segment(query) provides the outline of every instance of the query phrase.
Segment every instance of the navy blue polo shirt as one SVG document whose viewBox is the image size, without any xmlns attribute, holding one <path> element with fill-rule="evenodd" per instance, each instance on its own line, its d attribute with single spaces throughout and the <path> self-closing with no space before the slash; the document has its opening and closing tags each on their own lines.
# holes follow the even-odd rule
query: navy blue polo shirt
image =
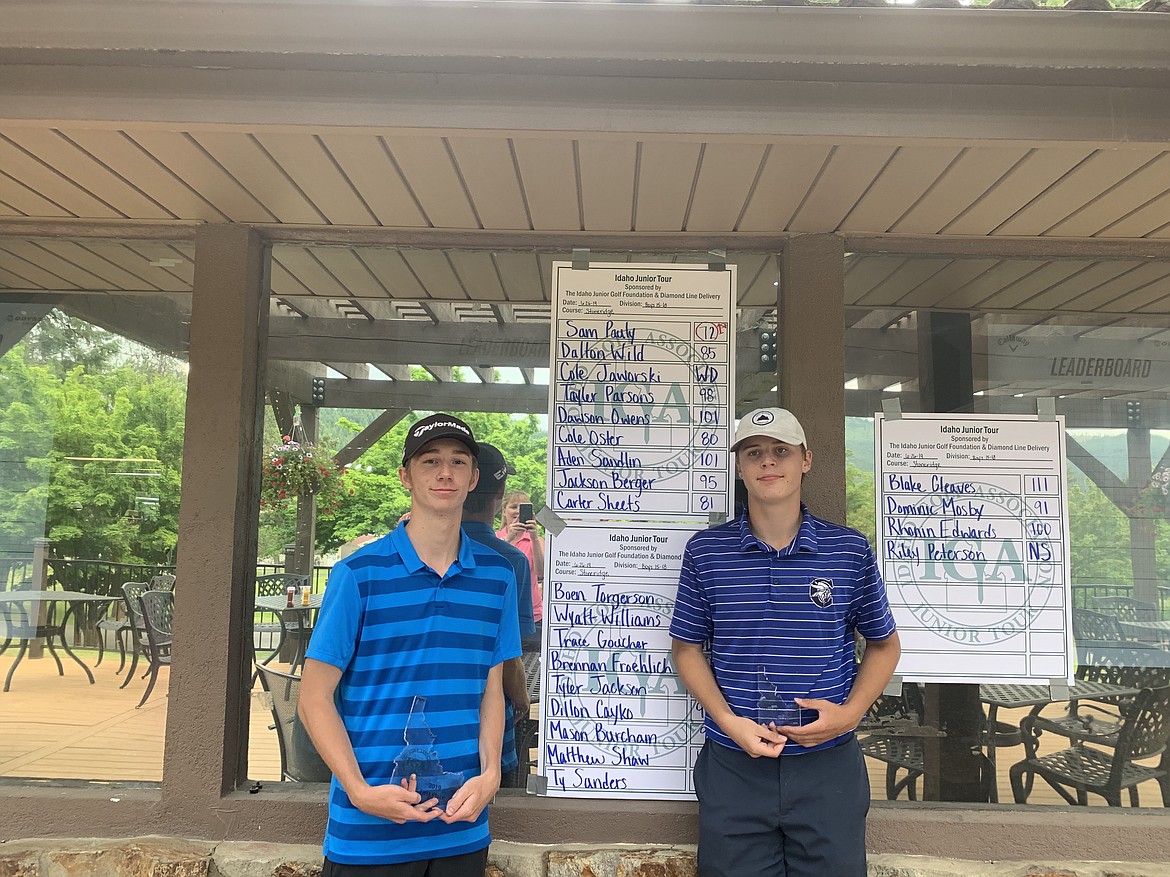
<svg viewBox="0 0 1170 877">
<path fill-rule="evenodd" d="M 854 630 L 868 640 L 887 640 L 896 630 L 877 562 L 868 541 L 857 531 L 817 518 L 802 504 L 802 522 L 793 543 L 777 552 L 752 534 L 746 516 L 693 535 L 685 548 L 670 635 L 676 640 L 709 646 L 714 677 L 734 713 L 758 721 L 757 704 L 765 678 L 784 698 L 817 698 L 843 704 L 856 677 Z M 709 738 L 731 748 L 740 749 L 708 715 L 704 728 Z M 790 742 L 782 754 L 795 755 L 840 744 L 843 737 L 807 749 Z"/>
<path fill-rule="evenodd" d="M 499 554 L 461 533 L 458 557 L 441 578 L 420 560 L 403 525 L 334 565 L 306 656 L 342 669 L 335 700 L 363 776 L 372 785 L 388 784 L 404 744 L 404 733 L 414 696 L 426 696 L 426 717 L 443 772 L 461 772 L 466 780 L 479 774 L 479 709 L 490 668 L 521 654 L 517 617 L 516 579 L 510 563 Z M 358 811 L 335 778 L 331 783 L 324 853 L 332 862 L 362 865 L 391 864 L 473 852 L 490 845 L 486 808 L 475 823 L 409 822 L 401 825 Z"/>
</svg>

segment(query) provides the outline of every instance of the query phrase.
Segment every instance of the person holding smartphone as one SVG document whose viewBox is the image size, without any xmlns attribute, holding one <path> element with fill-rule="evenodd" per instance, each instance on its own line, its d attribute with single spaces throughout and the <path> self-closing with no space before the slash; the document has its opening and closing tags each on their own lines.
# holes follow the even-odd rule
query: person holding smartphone
<svg viewBox="0 0 1170 877">
<path fill-rule="evenodd" d="M 502 526 L 495 534 L 524 553 L 530 565 L 532 588 L 533 615 L 535 622 L 535 633 L 522 637 L 522 645 L 525 651 L 536 651 L 540 649 L 543 612 L 544 547 L 542 538 L 539 534 L 530 496 L 525 491 L 510 491 L 505 497 L 502 515 Z"/>
</svg>

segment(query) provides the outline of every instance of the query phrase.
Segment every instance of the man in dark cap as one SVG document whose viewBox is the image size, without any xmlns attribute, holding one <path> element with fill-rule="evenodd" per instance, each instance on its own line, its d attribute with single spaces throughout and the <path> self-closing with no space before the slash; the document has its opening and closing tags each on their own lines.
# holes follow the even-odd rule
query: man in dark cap
<svg viewBox="0 0 1170 877">
<path fill-rule="evenodd" d="M 520 634 L 522 638 L 535 632 L 529 559 L 522 551 L 496 536 L 493 525 L 504 499 L 507 476 L 516 473 L 496 446 L 481 441 L 478 459 L 479 479 L 464 501 L 462 526 L 466 535 L 494 550 L 509 560 L 516 574 Z M 502 768 L 505 787 L 520 787 L 526 783 L 525 771 L 516 771 L 520 755 L 528 756 L 515 750 L 515 722 L 529 715 L 530 703 L 522 659 L 516 658 L 505 663 L 503 683 L 508 709 L 506 717 Z"/>
<path fill-rule="evenodd" d="M 377 865 L 380 877 L 396 877 L 426 873 L 430 877 L 483 877 L 490 840 L 486 806 L 499 788 L 504 720 L 503 667 L 511 659 L 520 657 L 516 581 L 512 565 L 496 552 L 463 535 L 460 525 L 464 501 L 481 476 L 476 462 L 481 450 L 467 424 L 448 414 L 435 414 L 413 423 L 405 440 L 399 478 L 411 494 L 411 516 L 388 535 L 362 548 L 334 566 L 309 647 L 298 709 L 315 745 L 333 774 L 325 839 L 323 877 L 357 877 Z M 415 700 L 429 701 L 434 774 L 462 774 L 463 783 L 443 810 L 434 796 L 421 800 L 413 776 L 398 783 L 391 781 Z"/>
</svg>

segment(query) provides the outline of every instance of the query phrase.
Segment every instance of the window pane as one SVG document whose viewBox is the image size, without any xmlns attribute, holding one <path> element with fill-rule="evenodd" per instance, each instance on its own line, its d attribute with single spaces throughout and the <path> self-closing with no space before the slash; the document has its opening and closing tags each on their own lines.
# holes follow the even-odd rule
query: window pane
<svg viewBox="0 0 1170 877">
<path fill-rule="evenodd" d="M 1164 492 L 1170 444 L 1170 321 L 1159 306 L 1158 280 L 1170 275 L 1170 266 L 1151 262 L 949 258 L 851 254 L 848 258 L 846 300 L 871 304 L 846 309 L 846 384 L 847 492 L 849 523 L 874 540 L 877 515 L 887 511 L 875 509 L 874 414 L 895 399 L 902 412 L 967 412 L 994 415 L 1032 415 L 1053 409 L 1065 417 L 1070 540 L 1062 571 L 1070 583 L 1079 680 L 1107 679 L 1136 687 L 1165 684 L 1168 674 L 1163 622 L 1170 607 L 1166 550 L 1170 529 Z M 1045 687 L 1032 704 L 975 685 L 929 685 L 883 700 L 887 712 L 872 723 L 910 726 L 895 737 L 879 732 L 865 738 L 875 797 L 901 794 L 910 775 L 920 797 L 931 779 L 931 725 L 923 730 L 920 709 L 934 705 L 954 747 L 944 739 L 936 777 L 944 800 L 1014 800 L 1008 769 L 1028 758 L 1034 762 L 1081 742 L 1058 733 L 1078 708 Z M 1033 710 L 1040 716 L 1038 750 L 1026 757 L 1019 723 Z M 1066 803 L 1048 784 L 1037 778 L 1025 798 L 1034 805 Z M 1131 701 L 1111 699 L 1094 715 L 1118 728 Z M 1146 781 L 1139 790 L 1147 807 L 1162 800 L 1156 782 Z M 947 757 L 969 743 L 977 752 L 958 765 Z M 1102 796 L 1089 794 L 1089 804 L 1104 804 Z M 990 650 L 979 661 L 994 660 Z"/>
<path fill-rule="evenodd" d="M 4 329 L 0 349 L 0 673 L 5 689 L 0 695 L 0 776 L 29 778 L 158 781 L 161 777 L 170 652 L 158 644 L 169 637 L 169 606 L 176 560 L 186 392 L 186 333 L 190 310 L 190 261 L 178 245 L 118 243 L 122 264 L 136 265 L 146 291 L 141 294 L 20 294 L 0 301 Z M 150 613 L 151 635 L 140 610 L 134 623 L 125 594 L 153 589 L 165 593 Z M 62 270 L 61 259 L 42 250 L 47 269 Z"/>
<path fill-rule="evenodd" d="M 567 259 L 565 252 L 503 251 L 494 252 L 278 247 L 274 247 L 266 425 L 265 484 L 282 480 L 275 463 L 304 450 L 290 449 L 284 437 L 340 461 L 338 480 L 345 486 L 334 503 L 318 503 L 311 544 L 303 499 L 268 489 L 260 516 L 261 531 L 257 573 L 310 574 L 312 594 L 319 594 L 332 563 L 392 530 L 410 507 L 410 497 L 398 479 L 403 440 L 410 423 L 433 410 L 454 413 L 468 422 L 478 438 L 498 446 L 517 473 L 508 477 L 506 502 L 531 501 L 535 515 L 544 507 L 548 480 L 550 289 L 553 261 Z M 769 254 L 740 254 L 728 261 L 738 264 L 739 298 L 738 376 L 734 415 L 776 399 L 776 359 L 760 364 L 760 335 L 776 328 L 776 259 Z M 288 678 L 271 676 L 269 693 L 258 680 L 252 694 L 248 777 L 275 781 L 282 775 L 277 715 L 287 699 Z M 314 621 L 313 611 L 294 606 L 293 613 L 256 613 L 253 629 L 255 656 L 265 667 L 294 676 L 300 673 L 298 646 Z M 504 779 L 504 794 L 521 794 L 536 763 L 541 678 L 539 635 L 525 637 L 523 660 L 532 707 L 514 727 L 521 765 Z M 706 262 L 706 254 L 636 254 L 590 253 L 590 261 L 627 263 Z M 343 299 L 307 293 L 330 288 L 321 265 L 368 297 Z M 287 725 L 284 778 L 291 779 L 292 727 Z M 313 406 L 313 378 L 323 379 L 323 394 Z M 540 585 L 532 596 L 543 615 Z M 502 514 L 492 521 L 492 530 L 504 527 Z"/>
</svg>

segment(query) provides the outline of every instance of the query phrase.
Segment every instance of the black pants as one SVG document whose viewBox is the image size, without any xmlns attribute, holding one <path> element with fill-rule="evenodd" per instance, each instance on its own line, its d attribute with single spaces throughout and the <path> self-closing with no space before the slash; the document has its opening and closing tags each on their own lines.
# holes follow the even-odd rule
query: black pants
<svg viewBox="0 0 1170 877">
<path fill-rule="evenodd" d="M 865 820 L 869 808 L 870 790 L 864 759 L 855 738 L 828 750 L 776 758 L 757 758 L 707 740 L 695 764 L 694 779 L 700 806 L 698 877 L 866 877 Z"/>
<path fill-rule="evenodd" d="M 352 865 L 335 863 L 325 859 L 321 877 L 483 877 L 486 868 L 488 848 L 482 850 L 456 856 L 436 858 L 411 862 L 382 865 Z"/>
</svg>

